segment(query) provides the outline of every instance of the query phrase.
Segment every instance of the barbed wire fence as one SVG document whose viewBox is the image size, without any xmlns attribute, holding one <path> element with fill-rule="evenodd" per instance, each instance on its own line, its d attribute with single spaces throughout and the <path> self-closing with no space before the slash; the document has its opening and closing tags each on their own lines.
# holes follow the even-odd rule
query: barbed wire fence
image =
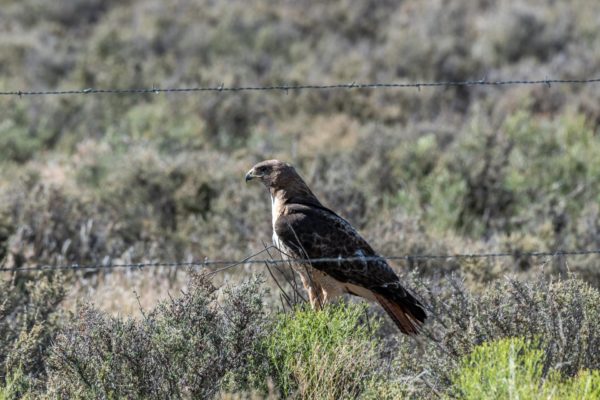
<svg viewBox="0 0 600 400">
<path fill-rule="evenodd" d="M 493 258 L 551 257 L 568 257 L 590 255 L 600 255 L 600 248 L 590 250 L 568 250 L 523 252 L 518 251 L 512 252 L 480 253 L 446 254 L 424 254 L 358 257 L 331 257 L 296 259 L 291 260 L 283 258 L 256 259 L 252 257 L 262 254 L 265 250 L 240 260 L 208 259 L 185 262 L 163 262 L 131 263 L 120 263 L 116 264 L 106 263 L 55 265 L 40 265 L 20 268 L 4 267 L 0 268 L 0 272 L 24 272 L 58 270 L 103 270 L 126 269 L 141 269 L 163 267 L 171 268 L 192 267 L 223 267 L 211 272 L 218 272 L 241 265 L 263 264 L 272 265 L 286 265 L 291 262 L 301 264 L 339 263 L 359 261 L 364 262 L 385 260 L 390 261 L 435 260 Z"/>
<path fill-rule="evenodd" d="M 387 83 L 359 83 L 355 82 L 326 84 L 282 84 L 262 86 L 227 86 L 223 83 L 216 86 L 206 86 L 171 88 L 162 88 L 155 86 L 148 88 L 91 88 L 64 90 L 8 90 L 0 91 L 0 96 L 51 96 L 84 95 L 117 94 L 126 95 L 181 93 L 208 92 L 228 93 L 274 91 L 286 93 L 293 91 L 315 90 L 370 89 L 393 89 L 412 88 L 420 90 L 424 88 L 470 86 L 504 86 L 527 85 L 541 85 L 549 87 L 553 85 L 582 85 L 600 83 L 600 78 L 564 79 L 545 78 L 541 79 L 525 79 L 491 80 L 485 78 L 477 80 L 447 81 L 435 81 Z"/>
</svg>

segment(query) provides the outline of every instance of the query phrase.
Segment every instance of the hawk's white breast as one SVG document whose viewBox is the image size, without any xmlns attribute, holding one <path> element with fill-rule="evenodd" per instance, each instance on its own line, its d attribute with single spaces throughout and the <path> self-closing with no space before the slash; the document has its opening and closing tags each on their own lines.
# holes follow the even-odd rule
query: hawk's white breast
<svg viewBox="0 0 600 400">
<path fill-rule="evenodd" d="M 285 253 L 284 249 L 281 248 L 281 243 L 275 229 L 275 225 L 278 217 L 279 217 L 280 203 L 279 205 L 280 200 L 279 200 L 275 197 L 271 196 L 272 206 L 272 226 L 273 232 L 272 236 L 273 244 L 281 251 Z"/>
</svg>

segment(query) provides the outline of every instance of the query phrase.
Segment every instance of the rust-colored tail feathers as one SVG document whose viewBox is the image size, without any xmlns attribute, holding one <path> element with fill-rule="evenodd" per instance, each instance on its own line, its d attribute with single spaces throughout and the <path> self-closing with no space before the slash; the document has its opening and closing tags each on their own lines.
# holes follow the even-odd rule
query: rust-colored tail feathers
<svg viewBox="0 0 600 400">
<path fill-rule="evenodd" d="M 416 335 L 420 333 L 420 329 L 425 320 L 427 315 L 421 303 L 413 296 L 409 293 L 398 283 L 375 288 L 373 291 L 377 300 L 398 327 L 402 333 L 409 335 Z"/>
</svg>

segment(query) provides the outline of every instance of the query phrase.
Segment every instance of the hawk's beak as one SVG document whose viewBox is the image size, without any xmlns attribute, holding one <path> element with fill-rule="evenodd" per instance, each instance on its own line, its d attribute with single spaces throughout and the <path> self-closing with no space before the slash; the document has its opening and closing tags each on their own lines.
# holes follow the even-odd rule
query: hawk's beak
<svg viewBox="0 0 600 400">
<path fill-rule="evenodd" d="M 245 176 L 245 181 L 247 182 L 251 180 L 256 177 L 257 177 L 254 173 L 254 169 L 251 169 Z"/>
</svg>

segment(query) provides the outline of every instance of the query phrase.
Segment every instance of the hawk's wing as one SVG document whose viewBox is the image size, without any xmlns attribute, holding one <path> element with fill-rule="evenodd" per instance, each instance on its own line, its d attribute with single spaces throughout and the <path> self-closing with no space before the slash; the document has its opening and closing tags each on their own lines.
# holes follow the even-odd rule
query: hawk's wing
<svg viewBox="0 0 600 400">
<path fill-rule="evenodd" d="M 330 210 L 324 207 L 316 207 L 299 204 L 286 205 L 286 212 L 278 218 L 275 224 L 275 231 L 282 244 L 291 252 L 290 256 L 297 259 L 330 258 L 340 258 L 339 261 L 314 262 L 310 265 L 320 270 L 340 281 L 354 284 L 366 288 L 370 288 L 398 281 L 398 277 L 383 258 L 377 259 L 371 259 L 377 256 L 371 247 L 348 222 Z M 347 261 L 342 260 L 349 257 L 356 259 Z"/>
<path fill-rule="evenodd" d="M 349 223 L 332 211 L 320 205 L 308 205 L 295 203 L 286 205 L 286 210 L 277 220 L 274 228 L 280 242 L 290 253 L 291 258 L 301 259 L 328 258 L 339 258 L 339 260 L 310 262 L 311 266 L 331 276 L 340 282 L 353 284 L 370 290 L 374 296 L 394 321 L 401 331 L 407 334 L 417 334 L 427 316 L 421 303 L 401 285 L 398 277 L 383 258 L 378 257 L 370 246 Z M 343 260 L 349 257 L 353 260 Z"/>
</svg>

